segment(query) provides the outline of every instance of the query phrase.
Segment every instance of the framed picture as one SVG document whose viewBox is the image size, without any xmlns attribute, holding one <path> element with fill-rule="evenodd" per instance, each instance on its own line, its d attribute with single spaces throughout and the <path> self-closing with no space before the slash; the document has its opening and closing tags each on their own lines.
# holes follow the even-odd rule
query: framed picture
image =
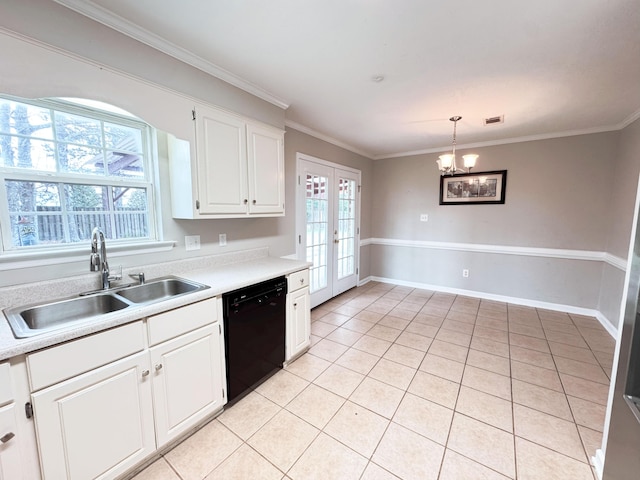
<svg viewBox="0 0 640 480">
<path fill-rule="evenodd" d="M 440 205 L 488 204 L 505 204 L 505 198 L 507 170 L 499 171 L 481 172 L 448 176 L 441 176 L 440 183 Z"/>
</svg>

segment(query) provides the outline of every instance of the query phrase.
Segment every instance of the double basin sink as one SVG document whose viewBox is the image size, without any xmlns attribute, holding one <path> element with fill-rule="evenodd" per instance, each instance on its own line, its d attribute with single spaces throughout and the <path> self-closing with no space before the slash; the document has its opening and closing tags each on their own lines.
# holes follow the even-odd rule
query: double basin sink
<svg viewBox="0 0 640 480">
<path fill-rule="evenodd" d="M 151 280 L 146 283 L 132 286 L 122 287 L 96 292 L 62 300 L 8 309 L 4 312 L 16 338 L 26 338 L 45 333 L 66 327 L 73 323 L 95 318 L 110 313 L 119 311 L 136 306 L 147 305 L 209 288 L 209 286 L 172 276 Z"/>
</svg>

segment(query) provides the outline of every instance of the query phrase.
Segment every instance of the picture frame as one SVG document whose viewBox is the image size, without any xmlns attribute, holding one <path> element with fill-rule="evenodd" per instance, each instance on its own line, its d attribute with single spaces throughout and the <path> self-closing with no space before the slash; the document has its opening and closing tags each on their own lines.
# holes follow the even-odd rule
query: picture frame
<svg viewBox="0 0 640 480">
<path fill-rule="evenodd" d="M 455 175 L 445 175 L 440 177 L 440 205 L 496 204 L 505 204 L 507 170 L 479 172 Z"/>
</svg>

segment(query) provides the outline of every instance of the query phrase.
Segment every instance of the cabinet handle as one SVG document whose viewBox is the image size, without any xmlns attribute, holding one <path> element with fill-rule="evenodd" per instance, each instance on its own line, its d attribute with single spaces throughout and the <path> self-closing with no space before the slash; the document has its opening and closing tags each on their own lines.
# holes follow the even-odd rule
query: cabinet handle
<svg viewBox="0 0 640 480">
<path fill-rule="evenodd" d="M 301 284 L 305 283 L 304 282 L 304 278 L 301 278 L 300 281 Z"/>
<path fill-rule="evenodd" d="M 145 377 L 149 375 L 150 373 L 151 372 L 147 369 L 146 369 L 142 371 L 142 377 Z"/>
<path fill-rule="evenodd" d="M 245 205 L 248 204 L 248 199 L 244 199 L 244 203 Z"/>
<path fill-rule="evenodd" d="M 15 435 L 13 432 L 9 432 L 0 438 L 0 443 L 6 443 L 16 436 Z"/>
<path fill-rule="evenodd" d="M 252 202 L 254 205 L 258 202 L 254 199 Z"/>
<path fill-rule="evenodd" d="M 161 364 L 156 364 L 155 366 L 155 370 L 158 371 L 162 369 L 163 367 L 163 365 Z"/>
<path fill-rule="evenodd" d="M 295 308 L 297 308 L 297 303 L 294 303 L 293 306 Z"/>
</svg>

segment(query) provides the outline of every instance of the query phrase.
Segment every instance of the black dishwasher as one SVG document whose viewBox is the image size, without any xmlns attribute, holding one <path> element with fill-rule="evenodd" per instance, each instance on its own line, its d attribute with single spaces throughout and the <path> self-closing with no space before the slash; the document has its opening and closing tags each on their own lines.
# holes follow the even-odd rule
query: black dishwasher
<svg viewBox="0 0 640 480">
<path fill-rule="evenodd" d="M 283 366 L 285 355 L 285 326 L 287 281 L 284 276 L 224 294 L 223 295 L 227 389 L 227 398 L 229 403 L 242 397 Z"/>
</svg>

